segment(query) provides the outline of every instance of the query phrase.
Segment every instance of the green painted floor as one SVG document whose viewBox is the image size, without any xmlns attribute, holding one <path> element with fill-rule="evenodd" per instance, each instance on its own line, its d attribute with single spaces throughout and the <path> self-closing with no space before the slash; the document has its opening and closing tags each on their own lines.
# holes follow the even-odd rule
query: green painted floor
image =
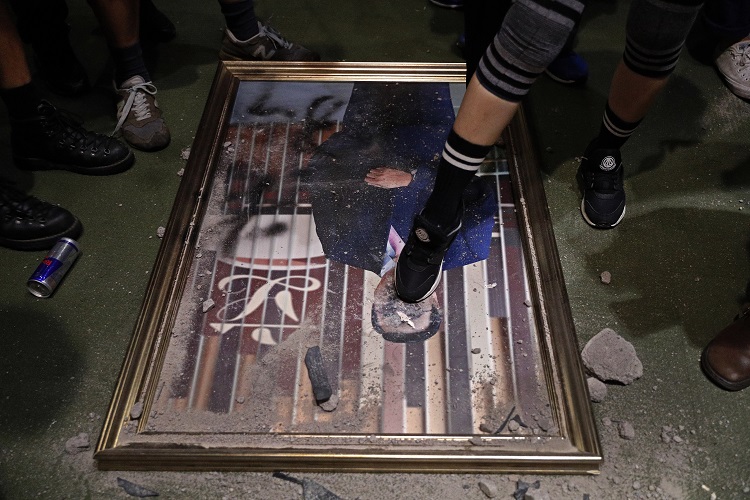
<svg viewBox="0 0 750 500">
<path fill-rule="evenodd" d="M 581 220 L 575 181 L 576 159 L 598 127 L 610 77 L 624 45 L 624 20 L 629 1 L 604 0 L 590 3 L 579 37 L 578 50 L 592 65 L 588 86 L 571 90 L 541 77 L 528 99 L 542 159 L 546 191 L 580 345 L 607 326 L 633 343 L 644 365 L 644 377 L 629 386 L 610 386 L 606 401 L 594 405 L 606 459 L 600 477 L 523 476 L 524 481 L 540 480 L 540 487 L 528 496 L 553 499 L 690 498 L 750 498 L 750 390 L 732 394 L 716 388 L 701 373 L 698 362 L 701 349 L 737 312 L 750 276 L 748 266 L 750 195 L 750 104 L 736 98 L 725 88 L 714 69 L 685 54 L 663 97 L 624 149 L 628 212 L 622 224 L 610 231 L 593 231 Z M 62 172 L 22 173 L 12 167 L 5 114 L 0 119 L 0 165 L 26 189 L 43 199 L 58 202 L 81 217 L 86 229 L 81 241 L 84 256 L 53 299 L 37 299 L 27 293 L 24 283 L 44 253 L 0 252 L 0 498 L 127 498 L 115 479 L 122 477 L 156 491 L 166 498 L 302 498 L 300 487 L 259 473 L 97 472 L 90 453 L 65 454 L 64 442 L 80 433 L 88 433 L 94 446 L 131 336 L 158 247 L 157 227 L 166 225 L 180 179 L 181 149 L 191 146 L 216 68 L 223 21 L 217 4 L 209 0 L 157 0 L 157 4 L 176 24 L 179 36 L 153 54 L 153 77 L 172 132 L 172 145 L 158 153 L 137 153 L 137 166 L 122 175 L 94 179 Z M 462 28 L 461 13 L 433 7 L 424 0 L 366 2 L 260 1 L 257 10 L 285 35 L 320 52 L 324 60 L 459 62 L 454 43 Z M 497 484 L 500 498 L 512 498 L 518 475 L 305 474 L 344 498 L 486 498 L 477 485 L 480 480 Z M 105 43 L 85 2 L 70 4 L 73 42 L 93 81 L 98 79 L 106 67 Z M 114 128 L 114 105 L 106 91 L 101 88 L 77 101 L 50 96 L 53 103 L 81 114 L 89 128 L 108 133 Z M 617 437 L 616 425 L 601 425 L 602 420 L 631 422 L 637 435 L 630 441 Z M 682 438 L 682 443 L 662 441 L 665 425 Z M 605 270 L 613 274 L 610 286 L 601 284 L 598 277 Z"/>
</svg>

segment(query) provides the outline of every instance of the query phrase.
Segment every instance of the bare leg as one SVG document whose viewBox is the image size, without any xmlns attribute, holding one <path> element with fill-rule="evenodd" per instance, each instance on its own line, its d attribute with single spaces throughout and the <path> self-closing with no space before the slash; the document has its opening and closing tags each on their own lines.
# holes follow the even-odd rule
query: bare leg
<svg viewBox="0 0 750 500">
<path fill-rule="evenodd" d="M 462 102 L 453 128 L 458 135 L 472 143 L 485 146 L 491 146 L 499 139 L 502 132 L 510 122 L 521 103 L 512 102 L 499 98 L 487 90 L 478 82 L 477 78 L 473 77 L 468 85 L 466 93 Z"/>
<path fill-rule="evenodd" d="M 89 4 L 92 8 L 104 31 L 106 39 L 111 47 L 122 48 L 129 47 L 139 42 L 139 16 L 140 0 L 89 0 Z"/>
<path fill-rule="evenodd" d="M 628 122 L 637 122 L 644 118 L 656 98 L 668 82 L 669 77 L 655 78 L 645 77 L 634 72 L 621 60 L 614 73 L 610 89 L 608 101 L 613 112 L 622 119 Z"/>
<path fill-rule="evenodd" d="M 11 17 L 5 2 L 0 2 L 0 46 L 4 48 L 0 52 L 0 88 L 5 89 L 16 88 L 31 82 L 31 75 L 25 54 L 23 45 L 14 23 Z"/>
</svg>

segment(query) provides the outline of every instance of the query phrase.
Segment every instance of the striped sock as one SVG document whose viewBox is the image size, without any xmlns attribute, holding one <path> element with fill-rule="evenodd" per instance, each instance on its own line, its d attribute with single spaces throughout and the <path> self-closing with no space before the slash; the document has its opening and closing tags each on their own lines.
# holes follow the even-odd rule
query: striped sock
<svg viewBox="0 0 750 500">
<path fill-rule="evenodd" d="M 451 130 L 444 147 L 443 153 L 438 168 L 434 187 L 423 211 L 423 216 L 433 223 L 449 229 L 454 223 L 460 209 L 464 190 L 476 173 L 492 146 L 483 146 L 474 144 L 460 137 L 455 131 Z"/>
<path fill-rule="evenodd" d="M 605 149 L 620 149 L 627 141 L 641 122 L 642 120 L 631 122 L 624 121 L 615 114 L 607 103 L 603 116 L 599 134 L 596 141 L 598 148 Z"/>
</svg>

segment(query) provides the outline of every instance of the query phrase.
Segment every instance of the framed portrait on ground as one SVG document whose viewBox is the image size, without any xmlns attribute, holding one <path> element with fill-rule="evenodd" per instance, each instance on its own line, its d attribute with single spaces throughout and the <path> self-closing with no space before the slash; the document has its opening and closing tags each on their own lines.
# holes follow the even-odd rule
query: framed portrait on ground
<svg viewBox="0 0 750 500">
<path fill-rule="evenodd" d="M 415 218 L 430 193 L 440 155 L 464 93 L 464 64 L 267 63 L 220 63 L 189 158 L 94 457 L 101 469 L 501 472 L 597 473 L 602 458 L 536 157 L 523 111 L 519 113 L 465 192 L 461 231 L 447 253 L 438 290 L 425 301 L 407 305 L 393 291 L 393 269 Z"/>
</svg>

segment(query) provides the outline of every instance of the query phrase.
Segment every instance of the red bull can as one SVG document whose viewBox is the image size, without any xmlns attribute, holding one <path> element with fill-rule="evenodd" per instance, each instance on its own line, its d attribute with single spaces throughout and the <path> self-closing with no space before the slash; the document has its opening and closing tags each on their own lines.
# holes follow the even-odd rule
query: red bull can
<svg viewBox="0 0 750 500">
<path fill-rule="evenodd" d="M 34 295 L 41 298 L 45 298 L 50 296 L 63 278 L 78 256 L 80 252 L 79 245 L 75 240 L 68 238 L 61 238 L 42 261 L 27 282 L 28 290 Z"/>
</svg>

